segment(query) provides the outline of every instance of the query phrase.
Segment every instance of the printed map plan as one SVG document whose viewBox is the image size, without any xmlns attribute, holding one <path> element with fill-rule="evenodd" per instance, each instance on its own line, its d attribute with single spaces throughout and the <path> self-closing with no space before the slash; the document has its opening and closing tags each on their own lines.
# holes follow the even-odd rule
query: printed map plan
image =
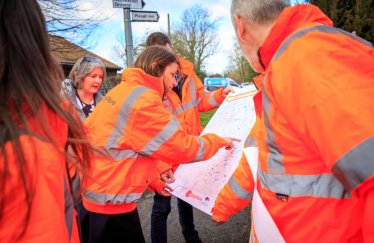
<svg viewBox="0 0 374 243">
<path fill-rule="evenodd" d="M 218 194 L 230 178 L 238 165 L 242 155 L 245 140 L 253 126 L 256 118 L 255 110 L 253 100 L 256 90 L 252 84 L 251 86 L 240 89 L 236 88 L 234 94 L 230 93 L 214 115 L 204 130 L 201 135 L 208 133 L 214 133 L 222 137 L 233 137 L 241 139 L 241 142 L 234 142 L 236 147 L 231 150 L 220 149 L 217 154 L 207 161 L 195 163 L 180 165 L 175 173 L 176 181 L 170 185 L 174 190 L 172 194 L 185 201 L 206 213 L 211 215 L 211 209 L 213 208 L 215 200 Z"/>
</svg>

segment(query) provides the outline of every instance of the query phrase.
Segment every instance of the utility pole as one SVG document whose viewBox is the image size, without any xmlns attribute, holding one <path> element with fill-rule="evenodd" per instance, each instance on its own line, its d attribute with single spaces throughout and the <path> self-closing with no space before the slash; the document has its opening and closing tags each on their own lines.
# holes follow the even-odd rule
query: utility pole
<svg viewBox="0 0 374 243">
<path fill-rule="evenodd" d="M 168 13 L 167 17 L 168 15 L 168 35 L 170 39 L 170 17 Z"/>
<path fill-rule="evenodd" d="M 133 64 L 134 58 L 133 44 L 132 33 L 131 24 L 130 13 L 130 9 L 126 8 L 124 8 L 124 17 L 125 33 L 126 45 L 127 63 L 127 67 L 129 67 Z"/>
</svg>

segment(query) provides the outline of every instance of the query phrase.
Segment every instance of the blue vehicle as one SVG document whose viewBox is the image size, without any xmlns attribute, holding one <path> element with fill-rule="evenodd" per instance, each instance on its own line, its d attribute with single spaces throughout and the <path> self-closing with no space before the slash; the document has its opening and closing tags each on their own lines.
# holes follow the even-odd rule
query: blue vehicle
<svg viewBox="0 0 374 243">
<path fill-rule="evenodd" d="M 216 90 L 220 88 L 224 88 L 234 86 L 234 87 L 243 88 L 233 80 L 229 78 L 213 78 L 209 77 L 204 79 L 204 85 L 209 92 L 215 91 Z"/>
</svg>

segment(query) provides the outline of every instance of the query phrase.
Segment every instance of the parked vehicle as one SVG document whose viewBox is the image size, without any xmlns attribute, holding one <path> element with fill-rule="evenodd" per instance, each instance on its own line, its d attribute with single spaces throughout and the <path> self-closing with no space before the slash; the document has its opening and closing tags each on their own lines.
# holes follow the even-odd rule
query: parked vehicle
<svg viewBox="0 0 374 243">
<path fill-rule="evenodd" d="M 241 86 L 243 87 L 251 85 L 248 83 L 242 83 Z"/>
<path fill-rule="evenodd" d="M 204 79 L 204 85 L 209 92 L 212 92 L 220 88 L 224 88 L 233 86 L 235 87 L 242 88 L 242 86 L 238 84 L 233 80 L 229 78 L 210 78 L 210 77 Z"/>
</svg>

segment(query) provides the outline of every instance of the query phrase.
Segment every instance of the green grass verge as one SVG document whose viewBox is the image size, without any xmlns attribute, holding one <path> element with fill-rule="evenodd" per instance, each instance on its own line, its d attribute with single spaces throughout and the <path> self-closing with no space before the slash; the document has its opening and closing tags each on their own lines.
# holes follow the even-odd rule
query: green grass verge
<svg viewBox="0 0 374 243">
<path fill-rule="evenodd" d="M 217 110 L 218 109 L 216 109 L 206 112 L 200 112 L 200 122 L 203 127 L 207 127 L 206 126 L 210 120 Z"/>
</svg>

